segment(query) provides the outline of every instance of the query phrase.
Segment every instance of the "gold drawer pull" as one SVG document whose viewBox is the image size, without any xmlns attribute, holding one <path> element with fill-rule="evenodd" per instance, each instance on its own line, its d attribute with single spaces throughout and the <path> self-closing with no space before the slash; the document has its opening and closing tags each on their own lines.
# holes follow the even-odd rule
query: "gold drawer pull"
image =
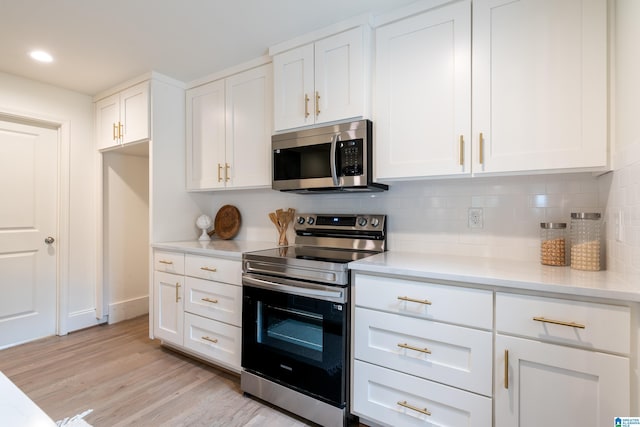
<svg viewBox="0 0 640 427">
<path fill-rule="evenodd" d="M 566 326 L 583 329 L 586 327 L 585 325 L 573 322 L 569 322 L 550 319 L 548 319 L 544 317 L 533 317 L 533 320 L 545 323 L 557 324 L 558 325 Z"/>
<path fill-rule="evenodd" d="M 419 408 L 414 406 L 407 403 L 407 401 L 398 401 L 397 404 L 401 406 L 412 410 L 428 416 L 431 416 L 431 412 L 430 412 L 425 408 Z"/>
<path fill-rule="evenodd" d="M 215 268 L 206 267 L 202 267 L 199 269 L 206 271 L 213 272 L 217 272 L 217 269 Z"/>
<path fill-rule="evenodd" d="M 507 389 L 509 388 L 509 351 L 505 349 L 504 354 L 504 388 Z"/>
<path fill-rule="evenodd" d="M 208 341 L 212 343 L 217 343 L 218 341 L 217 339 L 208 337 L 209 336 L 204 336 L 200 338 L 203 340 Z"/>
<path fill-rule="evenodd" d="M 173 263 L 172 261 L 164 260 L 159 260 L 158 262 L 162 264 L 172 265 Z"/>
<path fill-rule="evenodd" d="M 177 282 L 175 288 L 175 296 L 176 302 L 177 304 L 180 300 L 179 291 L 179 289 L 181 286 L 179 282 Z"/>
<path fill-rule="evenodd" d="M 214 299 L 206 298 L 207 297 L 201 299 L 201 300 L 206 302 L 213 303 L 218 303 L 218 300 Z"/>
<path fill-rule="evenodd" d="M 429 354 L 433 353 L 427 348 L 421 348 L 409 345 L 410 344 L 404 343 L 398 343 L 397 346 L 403 348 Z"/>
<path fill-rule="evenodd" d="M 406 296 L 398 296 L 397 299 L 400 300 L 405 301 L 418 303 L 427 305 L 431 305 L 432 304 L 431 301 L 425 299 L 425 300 L 414 299 Z"/>
<path fill-rule="evenodd" d="M 460 135 L 459 140 L 459 165 L 464 165 L 464 139 L 463 135 Z"/>
</svg>

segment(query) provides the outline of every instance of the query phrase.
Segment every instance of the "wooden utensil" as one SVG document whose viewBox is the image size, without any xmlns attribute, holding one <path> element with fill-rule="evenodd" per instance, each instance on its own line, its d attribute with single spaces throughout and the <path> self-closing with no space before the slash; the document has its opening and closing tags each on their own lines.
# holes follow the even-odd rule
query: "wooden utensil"
<svg viewBox="0 0 640 427">
<path fill-rule="evenodd" d="M 288 241 L 286 236 L 286 232 L 288 228 L 289 223 L 293 220 L 295 209 L 289 207 L 286 211 L 282 209 L 277 209 L 275 213 L 273 212 L 269 213 L 269 217 L 276 227 L 279 233 L 279 245 L 284 246 L 288 245 Z"/>
</svg>

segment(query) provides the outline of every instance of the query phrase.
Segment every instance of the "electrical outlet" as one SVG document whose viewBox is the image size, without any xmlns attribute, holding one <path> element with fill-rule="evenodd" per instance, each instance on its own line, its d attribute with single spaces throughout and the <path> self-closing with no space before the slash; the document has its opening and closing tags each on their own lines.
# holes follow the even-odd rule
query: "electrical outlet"
<svg viewBox="0 0 640 427">
<path fill-rule="evenodd" d="M 483 228 L 483 208 L 468 208 L 468 228 Z"/>
</svg>

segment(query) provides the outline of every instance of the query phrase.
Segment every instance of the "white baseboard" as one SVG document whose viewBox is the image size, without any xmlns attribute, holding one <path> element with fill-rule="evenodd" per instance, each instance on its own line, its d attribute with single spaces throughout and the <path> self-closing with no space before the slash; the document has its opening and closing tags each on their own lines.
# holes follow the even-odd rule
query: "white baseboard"
<svg viewBox="0 0 640 427">
<path fill-rule="evenodd" d="M 126 320 L 146 314 L 149 312 L 149 300 L 148 296 L 145 296 L 137 298 L 131 299 L 110 304 L 108 309 L 109 311 L 108 317 L 109 319 L 108 323 L 111 324 Z"/>
</svg>

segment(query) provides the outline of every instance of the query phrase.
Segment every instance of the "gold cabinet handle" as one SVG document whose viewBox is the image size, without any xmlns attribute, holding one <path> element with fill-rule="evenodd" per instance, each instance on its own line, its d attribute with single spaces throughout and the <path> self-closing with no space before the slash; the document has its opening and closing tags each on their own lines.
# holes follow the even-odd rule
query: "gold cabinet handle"
<svg viewBox="0 0 640 427">
<path fill-rule="evenodd" d="M 225 163 L 225 182 L 228 182 L 230 180 L 229 175 L 229 169 L 232 167 L 227 163 Z"/>
<path fill-rule="evenodd" d="M 412 410 L 428 416 L 431 416 L 431 412 L 430 412 L 425 408 L 419 408 L 415 406 L 408 404 L 407 401 L 398 401 L 397 404 L 401 406 Z"/>
<path fill-rule="evenodd" d="M 304 97 L 305 107 L 305 118 L 308 118 L 310 114 L 308 109 L 309 99 L 308 94 L 305 93 Z"/>
<path fill-rule="evenodd" d="M 218 300 L 216 299 L 212 299 L 205 297 L 206 298 L 202 298 L 201 300 L 206 302 L 213 303 L 218 303 Z"/>
<path fill-rule="evenodd" d="M 484 148 L 484 140 L 482 131 L 479 135 L 479 163 L 482 164 L 484 163 L 484 154 L 483 156 Z"/>
<path fill-rule="evenodd" d="M 208 341 L 212 343 L 217 343 L 218 341 L 217 339 L 208 337 L 209 336 L 204 336 L 200 338 L 203 340 Z"/>
<path fill-rule="evenodd" d="M 123 124 L 119 122 L 118 125 L 118 138 L 121 139 L 123 138 Z"/>
<path fill-rule="evenodd" d="M 464 163 L 464 139 L 463 135 L 460 135 L 459 140 L 459 164 L 462 166 Z"/>
<path fill-rule="evenodd" d="M 164 260 L 159 260 L 158 262 L 162 264 L 172 265 L 173 263 L 172 261 Z"/>
<path fill-rule="evenodd" d="M 181 286 L 178 281 L 176 284 L 175 291 L 176 304 L 177 303 L 178 303 L 180 299 L 179 293 L 179 289 Z"/>
<path fill-rule="evenodd" d="M 117 129 L 117 124 L 115 123 L 113 123 L 113 139 L 114 141 L 117 140 L 117 133 L 116 135 Z"/>
<path fill-rule="evenodd" d="M 550 319 L 544 318 L 546 317 L 542 317 L 536 316 L 538 317 L 533 317 L 533 320 L 545 323 L 548 323 L 576 328 L 585 329 L 585 325 L 573 322 L 569 322 Z"/>
<path fill-rule="evenodd" d="M 222 165 L 218 163 L 218 182 L 221 182 L 222 180 L 221 174 L 222 166 Z"/>
<path fill-rule="evenodd" d="M 410 344 L 404 343 L 398 343 L 397 346 L 402 348 L 416 351 L 428 354 L 429 354 L 433 353 L 427 348 L 421 348 L 409 345 Z"/>
<path fill-rule="evenodd" d="M 217 269 L 216 268 L 208 267 L 202 267 L 199 269 L 206 271 L 213 272 L 217 272 Z"/>
<path fill-rule="evenodd" d="M 405 301 L 418 303 L 427 305 L 431 305 L 432 304 L 431 301 L 424 299 L 426 300 L 422 300 L 411 298 L 407 296 L 398 296 L 397 299 L 400 300 Z"/>
<path fill-rule="evenodd" d="M 317 117 L 320 113 L 319 103 L 320 97 L 319 92 L 316 91 L 315 97 L 316 115 Z"/>
<path fill-rule="evenodd" d="M 505 349 L 504 354 L 504 388 L 507 389 L 509 388 L 509 351 Z"/>
</svg>

